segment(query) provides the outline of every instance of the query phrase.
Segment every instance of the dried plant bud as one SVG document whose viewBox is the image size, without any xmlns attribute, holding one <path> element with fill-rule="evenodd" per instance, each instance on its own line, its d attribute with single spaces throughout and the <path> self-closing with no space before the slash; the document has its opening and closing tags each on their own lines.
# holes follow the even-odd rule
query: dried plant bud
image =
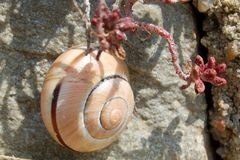
<svg viewBox="0 0 240 160">
<path fill-rule="evenodd" d="M 205 64 L 204 63 L 203 58 L 201 56 L 197 55 L 195 59 L 195 63 L 200 66 L 201 65 Z"/>
<path fill-rule="evenodd" d="M 226 68 L 226 64 L 224 63 L 217 65 L 216 69 L 217 73 L 221 73 L 225 72 Z"/>
<path fill-rule="evenodd" d="M 198 95 L 198 93 L 203 93 L 205 89 L 205 86 L 202 80 L 198 79 L 200 80 L 196 80 L 195 83 L 195 91 Z"/>
<path fill-rule="evenodd" d="M 208 81 L 213 81 L 217 74 L 216 70 L 212 69 L 213 68 L 210 68 L 206 69 L 204 72 L 203 70 L 202 78 L 203 80 Z"/>
<path fill-rule="evenodd" d="M 208 59 L 208 63 L 206 64 L 207 66 L 207 68 L 215 68 L 216 61 L 214 57 L 209 57 Z"/>
<path fill-rule="evenodd" d="M 195 89 L 196 93 L 200 93 L 204 92 L 205 88 L 203 81 L 208 82 L 216 86 L 222 86 L 226 84 L 227 82 L 225 79 L 218 76 L 219 73 L 223 73 L 224 72 L 226 68 L 226 64 L 222 63 L 223 64 L 216 64 L 216 61 L 214 57 L 209 57 L 208 60 L 209 60 L 205 65 L 202 57 L 198 55 L 195 60 L 195 65 L 193 65 L 187 85 L 183 85 L 185 86 L 180 88 L 184 89 L 191 85 L 191 83 L 195 83 Z"/>
<path fill-rule="evenodd" d="M 213 85 L 218 86 L 222 86 L 226 84 L 227 82 L 225 79 L 220 77 L 216 76 L 212 82 Z"/>
</svg>

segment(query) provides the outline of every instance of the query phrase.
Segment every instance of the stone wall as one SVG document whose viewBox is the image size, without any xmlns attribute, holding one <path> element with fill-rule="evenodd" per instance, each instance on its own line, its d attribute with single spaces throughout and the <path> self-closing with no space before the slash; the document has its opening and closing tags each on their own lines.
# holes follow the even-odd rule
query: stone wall
<svg viewBox="0 0 240 160">
<path fill-rule="evenodd" d="M 172 65 L 166 41 L 154 35 L 145 40 L 143 39 L 149 35 L 143 31 L 128 34 L 128 41 L 123 44 L 127 52 L 127 62 L 130 72 L 131 84 L 135 95 L 136 105 L 135 112 L 127 128 L 116 142 L 105 149 L 91 153 L 79 153 L 66 149 L 55 142 L 47 132 L 40 115 L 39 100 L 44 77 L 54 59 L 68 48 L 75 45 L 85 45 L 86 41 L 84 25 L 77 13 L 73 12 L 66 1 L 60 0 L 42 0 L 38 1 L 32 0 L 1 0 L 0 5 L 0 109 L 0 154 L 2 159 L 17 159 L 15 157 L 22 159 L 94 159 L 98 160 L 127 159 L 141 160 L 146 159 L 158 159 L 175 160 L 180 159 L 203 160 L 212 159 L 212 152 L 209 142 L 209 136 L 206 127 L 206 104 L 204 95 L 196 95 L 192 87 L 183 91 L 178 88 L 184 83 L 176 75 Z M 172 5 L 158 4 L 149 4 L 135 3 L 133 15 L 139 20 L 149 22 L 162 26 L 172 34 L 178 46 L 180 64 L 184 66 L 187 60 L 198 52 L 197 48 L 198 34 L 193 11 L 189 4 L 176 4 Z M 93 9 L 97 2 L 91 0 Z M 109 0 L 109 5 L 113 4 Z"/>
<path fill-rule="evenodd" d="M 219 143 L 219 147 L 216 152 L 224 159 L 229 160 L 236 160 L 240 159 L 240 91 L 240 2 L 237 0 L 216 0 L 214 4 L 208 12 L 207 11 L 208 18 L 205 19 L 203 23 L 203 28 L 206 34 L 201 41 L 203 45 L 207 48 L 210 55 L 214 55 L 218 61 L 225 61 L 227 65 L 227 71 L 225 75 L 227 78 L 228 84 L 222 88 L 212 87 L 213 102 L 213 106 L 209 114 L 210 122 L 211 126 L 211 132 L 214 139 Z"/>
</svg>

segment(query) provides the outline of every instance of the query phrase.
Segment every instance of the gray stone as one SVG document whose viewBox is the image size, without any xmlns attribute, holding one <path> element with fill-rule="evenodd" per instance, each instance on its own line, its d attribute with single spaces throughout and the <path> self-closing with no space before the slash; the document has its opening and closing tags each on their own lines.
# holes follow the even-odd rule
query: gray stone
<svg viewBox="0 0 240 160">
<path fill-rule="evenodd" d="M 138 31 L 128 34 L 128 41 L 123 45 L 127 52 L 127 61 L 130 71 L 131 82 L 136 100 L 136 107 L 134 115 L 127 128 L 116 142 L 105 149 L 91 153 L 79 153 L 66 149 L 55 142 L 48 134 L 41 119 L 39 104 L 40 93 L 45 74 L 56 57 L 69 47 L 75 45 L 86 45 L 86 39 L 84 25 L 77 13 L 72 12 L 66 1 L 54 0 L 50 1 L 44 0 L 39 1 L 29 0 L 2 0 L 0 4 L 0 85 L 0 155 L 11 156 L 27 159 L 97 159 L 106 159 L 110 160 L 123 159 L 164 159 L 169 160 L 186 159 L 203 160 L 212 159 L 212 155 L 206 125 L 206 103 L 203 95 L 196 95 L 192 87 L 183 91 L 178 88 L 184 83 L 175 75 L 168 49 L 165 40 L 155 35 L 151 35 L 149 39 L 143 40 L 148 34 L 143 31 Z M 143 21 L 150 22 L 163 27 L 171 32 L 178 46 L 180 63 L 183 67 L 187 60 L 197 52 L 196 26 L 193 13 L 189 4 L 176 4 L 172 5 L 156 4 L 147 4 L 135 3 L 133 12 L 136 19 Z M 92 5 L 95 6 L 97 2 L 93 1 Z"/>
</svg>

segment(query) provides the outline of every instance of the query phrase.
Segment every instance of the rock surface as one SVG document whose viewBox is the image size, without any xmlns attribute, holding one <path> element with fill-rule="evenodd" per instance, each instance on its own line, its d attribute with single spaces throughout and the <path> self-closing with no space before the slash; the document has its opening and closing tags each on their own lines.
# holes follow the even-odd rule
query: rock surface
<svg viewBox="0 0 240 160">
<path fill-rule="evenodd" d="M 206 36 L 202 40 L 202 44 L 208 48 L 209 53 L 217 57 L 220 62 L 225 61 L 227 65 L 227 71 L 225 75 L 224 75 L 227 79 L 228 83 L 225 87 L 221 88 L 212 87 L 213 101 L 213 107 L 209 115 L 212 128 L 211 131 L 214 137 L 220 144 L 217 152 L 223 159 L 230 160 L 240 160 L 240 1 L 236 0 L 216 0 L 214 5 L 208 13 L 208 18 L 205 20 L 203 28 L 206 32 Z"/>
<path fill-rule="evenodd" d="M 136 160 L 149 159 L 184 160 L 188 159 L 203 160 L 212 159 L 211 149 L 206 128 L 206 106 L 204 95 L 196 96 L 192 87 L 182 92 L 179 88 L 183 82 L 178 79 L 171 63 L 166 41 L 154 35 L 145 40 L 143 39 L 149 35 L 143 31 L 138 31 L 134 34 L 128 34 L 128 41 L 123 45 L 127 52 L 127 63 L 130 70 L 131 84 L 135 93 L 136 109 L 132 119 L 127 128 L 117 141 L 105 149 L 92 153 L 79 153 L 71 151 L 57 144 L 48 134 L 41 119 L 39 104 L 39 97 L 45 74 L 55 58 L 70 46 L 86 44 L 84 25 L 77 13 L 72 12 L 66 1 L 48 0 L 35 1 L 31 0 L 2 0 L 0 4 L 0 106 L 0 154 L 7 159 L 21 158 L 28 159 L 92 159 L 101 160 L 132 159 Z M 167 5 L 161 4 L 147 4 L 135 3 L 134 8 L 134 15 L 137 19 L 159 25 L 171 32 L 178 46 L 180 63 L 184 66 L 185 62 L 197 52 L 197 37 L 194 15 L 189 4 L 182 4 Z M 92 1 L 92 8 L 96 5 L 96 1 Z"/>
</svg>

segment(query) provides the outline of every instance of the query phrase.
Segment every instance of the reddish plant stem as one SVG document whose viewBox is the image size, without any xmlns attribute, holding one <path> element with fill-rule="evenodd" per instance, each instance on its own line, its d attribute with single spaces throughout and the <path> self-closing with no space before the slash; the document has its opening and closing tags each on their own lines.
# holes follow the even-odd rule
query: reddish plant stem
<svg viewBox="0 0 240 160">
<path fill-rule="evenodd" d="M 152 25 L 154 24 L 149 24 L 142 22 L 135 22 L 138 24 L 139 28 L 144 29 L 150 32 L 153 32 L 164 38 L 168 43 L 168 47 L 171 54 L 172 60 L 173 65 L 176 71 L 176 74 L 182 79 L 186 81 L 188 81 L 189 77 L 189 74 L 185 74 L 182 70 L 180 66 L 177 61 L 177 58 L 178 54 L 176 49 L 176 45 L 171 35 L 164 29 L 158 26 Z"/>
<path fill-rule="evenodd" d="M 127 16 L 131 16 L 131 13 L 132 7 L 137 0 L 127 0 L 127 1 L 124 6 L 124 11 L 126 15 Z"/>
</svg>

